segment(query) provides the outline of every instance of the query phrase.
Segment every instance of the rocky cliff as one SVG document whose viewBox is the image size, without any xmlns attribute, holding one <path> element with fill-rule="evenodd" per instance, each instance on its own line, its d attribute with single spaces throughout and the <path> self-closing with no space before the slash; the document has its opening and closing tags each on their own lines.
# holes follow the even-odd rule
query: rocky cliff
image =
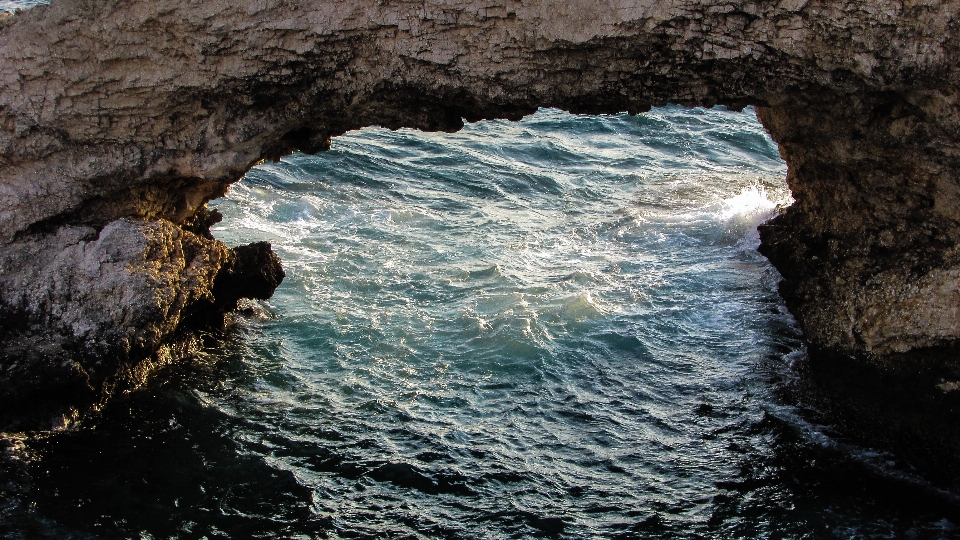
<svg viewBox="0 0 960 540">
<path fill-rule="evenodd" d="M 880 358 L 960 341 L 960 61 L 959 0 L 779 0 L 681 0 L 333 2 L 270 0 L 223 2 L 58 0 L 0 20 L 0 383 L 0 408 L 9 427 L 24 407 L 62 418 L 136 383 L 190 342 L 186 326 L 217 320 L 243 296 L 268 297 L 283 274 L 267 245 L 232 251 L 209 236 L 206 202 L 221 195 L 255 163 L 294 151 L 324 151 L 332 136 L 367 125 L 452 131 L 481 118 L 518 118 L 544 105 L 584 113 L 640 112 L 670 102 L 694 106 L 754 104 L 789 165 L 788 179 L 797 203 L 762 230 L 763 251 L 784 274 L 782 292 L 813 347 L 852 357 Z"/>
</svg>

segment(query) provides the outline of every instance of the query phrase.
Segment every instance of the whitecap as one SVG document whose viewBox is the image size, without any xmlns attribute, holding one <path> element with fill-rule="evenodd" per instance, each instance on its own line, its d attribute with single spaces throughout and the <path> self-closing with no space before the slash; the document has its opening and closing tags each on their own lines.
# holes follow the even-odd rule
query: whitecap
<svg viewBox="0 0 960 540">
<path fill-rule="evenodd" d="M 789 195 L 777 197 L 767 191 L 765 186 L 758 184 L 741 190 L 738 194 L 724 200 L 720 203 L 720 207 L 716 214 L 721 221 L 729 222 L 734 221 L 755 227 L 774 216 L 779 209 L 792 203 L 792 199 Z"/>
<path fill-rule="evenodd" d="M 565 318 L 579 321 L 595 317 L 604 313 L 603 308 L 593 298 L 589 290 L 585 290 L 575 297 L 569 298 L 563 303 L 560 309 L 560 315 Z"/>
</svg>

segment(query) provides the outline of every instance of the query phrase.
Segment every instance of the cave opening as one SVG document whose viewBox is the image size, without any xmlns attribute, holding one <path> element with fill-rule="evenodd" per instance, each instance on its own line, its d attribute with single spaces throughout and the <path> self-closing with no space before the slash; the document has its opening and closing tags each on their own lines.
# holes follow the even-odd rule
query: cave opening
<svg viewBox="0 0 960 540">
<path fill-rule="evenodd" d="M 798 330 L 775 293 L 779 275 L 759 253 L 756 227 L 792 202 L 779 152 L 750 107 L 745 112 L 671 106 L 641 115 L 580 116 L 545 108 L 519 122 L 481 121 L 455 134 L 369 128 L 335 138 L 332 150 L 315 155 L 295 154 L 255 168 L 214 206 L 226 216 L 213 234 L 230 245 L 267 239 L 284 262 L 288 276 L 260 316 L 271 319 L 271 331 L 284 326 L 289 313 L 294 327 L 274 336 L 309 371 L 310 357 L 329 353 L 341 367 L 356 361 L 378 365 L 383 373 L 429 372 L 461 362 L 491 377 L 491 365 L 540 366 L 574 344 L 557 345 L 564 335 L 612 334 L 655 356 L 696 357 L 715 345 L 757 360 L 774 350 L 799 352 Z M 389 397 L 410 389 L 386 376 Z M 766 323 L 782 334 L 770 339 L 755 336 Z M 770 311 L 776 320 L 755 325 L 737 319 L 765 318 Z M 764 342 L 757 352 L 749 344 Z"/>
<path fill-rule="evenodd" d="M 453 135 L 369 128 L 335 139 L 331 151 L 314 156 L 298 154 L 255 168 L 214 205 L 226 218 L 212 232 L 229 245 L 269 239 L 284 261 L 288 277 L 271 300 L 244 304 L 231 331 L 208 348 L 214 373 L 159 378 L 159 387 L 109 409 L 95 432 L 60 436 L 60 445 L 43 443 L 43 466 L 56 472 L 60 498 L 41 498 L 39 509 L 69 524 L 68 502 L 80 500 L 107 530 L 202 533 L 256 529 L 266 534 L 425 535 L 616 536 L 672 537 L 689 532 L 727 536 L 795 535 L 850 526 L 888 533 L 940 530 L 944 500 L 915 486 L 875 474 L 885 456 L 848 448 L 838 450 L 828 431 L 798 414 L 776 393 L 805 349 L 799 331 L 776 292 L 778 274 L 757 251 L 756 225 L 791 200 L 776 147 L 750 113 L 669 107 L 640 116 L 588 117 L 544 109 L 520 122 L 483 121 Z M 154 495 L 142 503 L 126 484 L 101 479 L 122 461 Z M 859 498 L 866 487 L 875 495 L 869 506 Z M 899 496 L 906 492 L 916 504 L 903 506 Z M 176 462 L 180 475 L 162 473 Z"/>
<path fill-rule="evenodd" d="M 95 530 L 105 535 L 239 535 L 252 530 L 264 535 L 587 536 L 639 535 L 668 538 L 688 534 L 755 537 L 854 528 L 891 535 L 948 530 L 951 498 L 889 468 L 888 455 L 853 446 L 782 399 L 795 363 L 806 354 L 802 336 L 776 291 L 779 274 L 758 252 L 756 226 L 791 201 L 784 162 L 752 112 L 666 107 L 643 115 L 581 116 L 545 109 L 519 122 L 489 121 L 469 125 L 457 135 L 370 128 L 336 138 L 330 151 L 313 156 L 296 154 L 257 167 L 212 205 L 226 216 L 212 232 L 230 246 L 268 239 L 284 261 L 288 277 L 270 301 L 244 303 L 226 334 L 206 336 L 206 348 L 191 364 L 160 373 L 145 390 L 112 403 L 90 428 L 30 441 L 38 476 L 32 509 L 54 520 L 54 532 Z"/>
<path fill-rule="evenodd" d="M 702 476 L 678 487 L 694 521 L 722 511 L 710 502 L 693 502 L 693 492 L 736 472 L 728 466 L 744 458 L 732 437 L 710 435 L 733 423 L 756 425 L 777 402 L 771 378 L 786 377 L 789 365 L 805 353 L 801 335 L 776 292 L 779 274 L 757 251 L 757 226 L 791 202 L 784 162 L 754 112 L 667 106 L 642 115 L 579 116 L 547 108 L 518 122 L 482 121 L 453 134 L 369 128 L 334 138 L 331 150 L 315 155 L 295 154 L 255 168 L 214 205 L 226 218 L 211 231 L 229 245 L 267 239 L 284 262 L 287 277 L 272 299 L 260 305 L 247 304 L 238 316 L 244 337 L 230 349 L 245 375 L 235 388 L 246 406 L 266 415 L 262 425 L 282 426 L 273 443 L 285 448 L 304 437 L 328 449 L 308 433 L 327 432 L 342 437 L 336 459 L 358 465 L 368 489 L 384 496 L 396 489 L 471 493 L 485 468 L 502 469 L 532 492 L 512 503 L 519 508 L 544 507 L 545 516 L 570 515 L 577 502 L 546 502 L 570 489 L 592 491 L 605 482 L 624 487 L 664 467 L 674 479 Z M 315 490 L 343 480 L 307 463 L 296 449 L 280 460 Z M 467 496 L 485 512 L 495 512 L 492 485 Z M 618 511 L 607 510 L 581 533 L 604 531 Z M 635 509 L 651 502 L 643 496 L 619 494 Z M 435 500 L 417 508 L 436 514 Z M 348 506 L 364 507 L 361 499 L 348 496 Z"/>
</svg>

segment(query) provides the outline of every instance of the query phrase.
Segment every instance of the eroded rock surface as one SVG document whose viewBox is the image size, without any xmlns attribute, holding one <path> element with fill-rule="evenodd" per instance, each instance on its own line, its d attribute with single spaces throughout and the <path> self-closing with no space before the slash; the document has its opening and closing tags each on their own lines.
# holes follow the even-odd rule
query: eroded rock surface
<svg viewBox="0 0 960 540">
<path fill-rule="evenodd" d="M 760 109 L 760 117 L 778 142 L 789 165 L 788 179 L 796 201 L 787 213 L 762 229 L 763 251 L 787 278 L 780 291 L 803 326 L 812 345 L 850 353 L 899 354 L 921 347 L 945 346 L 960 338 L 960 193 L 958 189 L 960 118 L 956 94 L 943 94 L 923 89 L 894 96 L 873 95 L 828 104 Z"/>
<path fill-rule="evenodd" d="M 200 312 L 209 312 L 205 318 L 222 316 L 224 310 L 234 309 L 239 296 L 269 297 L 284 275 L 275 256 L 264 242 L 231 250 L 221 242 L 190 232 L 166 220 L 136 221 L 120 218 L 98 231 L 90 227 L 60 226 L 55 233 L 24 236 L 13 248 L 0 253 L 0 294 L 6 325 L 2 328 L 0 394 L 0 421 L 7 427 L 46 421 L 57 423 L 68 422 L 79 409 L 98 404 L 117 389 L 132 388 L 142 383 L 150 371 L 176 357 L 190 335 L 173 339 L 182 322 Z M 254 286 L 250 294 L 235 291 L 237 282 Z M 242 267 L 251 250 L 259 256 Z"/>
<path fill-rule="evenodd" d="M 214 305 L 227 309 L 242 295 L 259 296 L 269 274 L 248 282 L 231 275 L 239 266 L 224 245 L 204 236 L 207 204 L 261 159 L 275 159 L 296 149 L 311 153 L 328 148 L 330 137 L 366 125 L 456 131 L 464 119 L 517 118 L 543 105 L 587 113 L 640 112 L 658 104 L 757 106 L 761 119 L 780 144 L 797 204 L 763 230 L 764 251 L 784 274 L 783 294 L 814 346 L 851 355 L 887 355 L 960 341 L 960 151 L 959 0 L 785 0 L 769 2 L 738 0 L 468 1 L 315 2 L 275 0 L 223 2 L 55 0 L 53 4 L 0 19 L 0 298 L 4 312 L 4 396 L 12 399 L 54 383 L 94 394 L 168 347 L 181 322 Z M 103 368 L 103 348 L 122 350 L 121 360 Z M 75 351 L 92 351 L 91 360 L 78 360 Z"/>
</svg>

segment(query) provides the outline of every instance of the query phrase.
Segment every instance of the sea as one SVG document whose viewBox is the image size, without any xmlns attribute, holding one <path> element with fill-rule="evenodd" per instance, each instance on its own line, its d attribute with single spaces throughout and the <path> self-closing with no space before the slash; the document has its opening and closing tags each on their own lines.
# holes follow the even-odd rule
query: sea
<svg viewBox="0 0 960 540">
<path fill-rule="evenodd" d="M 370 127 L 334 138 L 331 150 L 315 155 L 294 154 L 256 167 L 211 206 L 225 215 L 212 233 L 231 247 L 266 239 L 282 259 L 287 277 L 270 300 L 244 303 L 226 331 L 206 334 L 196 358 L 168 369 L 71 430 L 22 437 L 28 475 L 10 484 L 0 505 L 0 533 L 6 538 L 398 538 L 691 538 L 947 538 L 960 536 L 959 500 L 911 474 L 882 451 L 856 445 L 790 395 L 806 351 L 801 331 L 776 291 L 781 275 L 758 251 L 757 226 L 792 204 L 785 164 L 752 108 L 738 111 L 667 106 L 639 115 L 582 116 L 545 108 L 516 122 L 493 120 L 470 123 L 454 134 Z"/>
</svg>

